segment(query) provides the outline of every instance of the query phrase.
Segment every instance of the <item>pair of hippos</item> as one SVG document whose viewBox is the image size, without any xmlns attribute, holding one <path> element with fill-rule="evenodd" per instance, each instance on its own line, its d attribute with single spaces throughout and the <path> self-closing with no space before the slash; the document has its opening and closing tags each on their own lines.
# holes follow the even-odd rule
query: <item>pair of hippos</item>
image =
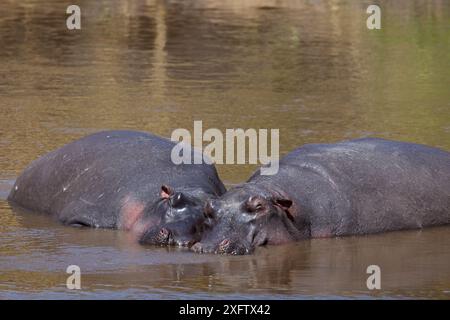
<svg viewBox="0 0 450 320">
<path fill-rule="evenodd" d="M 18 178 L 8 198 L 11 204 L 54 216 L 65 225 L 120 229 L 132 231 L 140 243 L 147 244 L 186 246 L 199 253 L 242 254 L 252 253 L 259 246 L 279 244 L 311 238 L 358 235 L 450 224 L 450 153 L 423 145 L 372 138 L 359 139 L 332 144 L 307 144 L 281 158 L 278 173 L 271 176 L 260 175 L 259 169 L 244 183 L 227 191 L 212 164 L 173 164 L 170 157 L 175 142 L 147 133 L 131 131 L 108 131 L 90 135 L 47 154 L 31 163 Z"/>
</svg>

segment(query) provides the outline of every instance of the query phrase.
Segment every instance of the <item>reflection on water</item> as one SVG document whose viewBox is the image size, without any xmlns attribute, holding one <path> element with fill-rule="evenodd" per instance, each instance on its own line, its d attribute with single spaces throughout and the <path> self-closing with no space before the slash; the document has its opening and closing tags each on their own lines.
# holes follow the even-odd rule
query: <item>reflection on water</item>
<svg viewBox="0 0 450 320">
<path fill-rule="evenodd" d="M 10 226 L 0 233 L 1 250 L 0 296 L 5 298 L 24 297 L 31 298 L 36 297 L 97 298 L 106 296 L 116 298 L 132 297 L 136 298 L 205 297 L 247 297 L 298 298 L 315 296 L 368 297 L 420 297 L 449 298 L 450 275 L 448 271 L 450 252 L 447 248 L 450 237 L 448 226 L 420 231 L 397 232 L 363 237 L 351 237 L 331 239 L 316 239 L 283 246 L 262 248 L 250 256 L 229 256 L 199 255 L 182 249 L 143 247 L 133 243 L 129 234 L 119 231 L 69 228 L 50 221 L 47 217 L 21 212 L 14 213 L 2 207 L 1 224 Z M 82 292 L 76 293 L 65 289 L 66 269 L 69 264 L 78 264 L 82 271 Z M 382 290 L 378 292 L 369 291 L 366 286 L 366 267 L 372 264 L 378 264 L 382 271 Z"/>
<path fill-rule="evenodd" d="M 305 241 L 297 244 L 263 249 L 253 256 L 241 257 L 200 256 L 177 249 L 141 247 L 133 243 L 126 234 L 116 231 L 65 228 L 44 217 L 13 212 L 4 200 L 12 181 L 29 162 L 44 153 L 86 134 L 105 129 L 132 129 L 149 131 L 166 136 L 179 127 L 192 129 L 193 120 L 203 120 L 204 128 L 279 128 L 281 153 L 285 153 L 304 143 L 333 141 L 370 135 L 423 143 L 450 149 L 450 57 L 449 1 L 380 1 L 382 9 L 382 31 L 368 31 L 365 26 L 367 1 L 277 1 L 263 0 L 229 1 L 204 0 L 196 1 L 77 1 L 82 10 L 82 31 L 65 30 L 66 4 L 56 0 L 47 0 L 44 7 L 39 0 L 24 1 L 1 1 L 0 6 L 0 207 L 0 297 L 80 297 L 93 298 L 235 297 L 396 296 L 450 298 L 449 227 L 365 237 Z M 245 180 L 256 167 L 245 166 L 219 166 L 219 174 L 229 185 Z M 64 288 L 68 264 L 79 264 L 83 272 L 81 292 L 69 292 Z M 382 291 L 367 291 L 365 268 L 370 264 L 379 264 L 382 270 Z"/>
</svg>

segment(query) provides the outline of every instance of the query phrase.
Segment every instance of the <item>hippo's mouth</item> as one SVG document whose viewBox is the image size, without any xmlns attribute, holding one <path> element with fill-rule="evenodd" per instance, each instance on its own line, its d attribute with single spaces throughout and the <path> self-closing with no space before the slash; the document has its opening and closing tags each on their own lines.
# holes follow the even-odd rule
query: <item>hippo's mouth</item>
<svg viewBox="0 0 450 320">
<path fill-rule="evenodd" d="M 150 229 L 145 232 L 141 237 L 139 241 L 140 244 L 164 245 L 171 245 L 175 244 L 174 238 L 172 232 L 168 229 L 163 227 L 158 230 L 159 229 Z"/>
<path fill-rule="evenodd" d="M 222 240 L 217 246 L 209 246 L 199 242 L 194 243 L 190 248 L 193 251 L 197 253 L 210 254 L 233 255 L 243 255 L 250 254 L 254 251 L 254 247 L 248 247 L 241 245 L 237 245 L 232 243 L 227 239 Z"/>
<path fill-rule="evenodd" d="M 170 245 L 170 246 L 189 247 L 189 248 L 199 240 L 186 237 L 177 236 L 175 232 L 165 227 L 160 227 L 162 228 L 151 229 L 144 233 L 140 238 L 139 243 L 142 244 L 165 246 Z"/>
</svg>

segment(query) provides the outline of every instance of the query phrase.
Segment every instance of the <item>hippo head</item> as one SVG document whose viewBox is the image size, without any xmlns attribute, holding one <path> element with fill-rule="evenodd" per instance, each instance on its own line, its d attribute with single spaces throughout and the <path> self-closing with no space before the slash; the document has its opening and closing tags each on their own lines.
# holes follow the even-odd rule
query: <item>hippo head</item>
<svg viewBox="0 0 450 320">
<path fill-rule="evenodd" d="M 252 253 L 256 247 L 268 244 L 279 244 L 296 240 L 302 236 L 296 226 L 295 217 L 292 213 L 292 201 L 278 193 L 273 193 L 253 188 L 249 185 L 237 186 L 228 192 L 219 199 L 211 200 L 206 203 L 204 211 L 205 219 L 204 224 L 205 226 L 201 241 L 192 245 L 192 250 L 200 253 L 245 254 Z"/>
<path fill-rule="evenodd" d="M 185 188 L 181 190 L 176 190 L 166 185 L 162 185 L 160 193 L 160 199 L 152 206 L 150 215 L 143 219 L 153 222 L 148 223 L 139 240 L 140 244 L 170 245 L 187 246 L 199 240 L 204 219 L 203 209 L 207 200 L 212 198 L 213 196 L 197 188 L 193 189 Z"/>
</svg>

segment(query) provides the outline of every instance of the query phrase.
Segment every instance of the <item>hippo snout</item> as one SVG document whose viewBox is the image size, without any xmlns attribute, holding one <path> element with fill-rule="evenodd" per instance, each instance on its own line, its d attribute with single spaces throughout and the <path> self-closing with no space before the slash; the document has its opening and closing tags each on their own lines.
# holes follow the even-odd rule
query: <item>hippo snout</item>
<svg viewBox="0 0 450 320">
<path fill-rule="evenodd" d="M 173 241 L 173 237 L 172 232 L 168 229 L 164 227 L 163 227 L 159 229 L 153 229 L 149 230 L 145 233 L 143 235 L 140 240 L 139 239 L 140 244 L 149 244 L 164 245 L 171 244 Z"/>
<path fill-rule="evenodd" d="M 250 249 L 236 243 L 231 242 L 229 239 L 223 239 L 218 245 L 214 246 L 208 245 L 204 243 L 198 242 L 191 246 L 191 250 L 197 253 L 209 253 L 222 254 L 239 255 L 248 254 L 252 251 Z"/>
<path fill-rule="evenodd" d="M 164 228 L 161 228 L 157 235 L 157 240 L 159 240 L 159 242 L 169 242 L 171 234 L 171 233 L 168 229 Z"/>
<path fill-rule="evenodd" d="M 228 249 L 230 245 L 230 241 L 227 239 L 223 239 L 216 248 L 214 247 L 209 247 L 199 242 L 195 244 L 194 243 L 193 249 L 195 252 L 200 253 L 215 253 L 224 254 L 229 253 Z"/>
<path fill-rule="evenodd" d="M 230 241 L 228 239 L 224 239 L 219 245 L 218 250 L 220 252 L 226 252 L 226 251 L 230 245 Z"/>
<path fill-rule="evenodd" d="M 191 250 L 197 253 L 219 253 L 214 246 L 210 246 L 200 242 L 197 242 L 191 246 Z"/>
<path fill-rule="evenodd" d="M 167 226 L 159 228 L 152 228 L 142 235 L 139 241 L 140 244 L 161 245 L 174 245 L 182 247 L 190 247 L 196 243 L 199 239 L 198 235 L 192 234 L 186 234 L 177 229 L 172 226 L 167 225 Z"/>
</svg>

